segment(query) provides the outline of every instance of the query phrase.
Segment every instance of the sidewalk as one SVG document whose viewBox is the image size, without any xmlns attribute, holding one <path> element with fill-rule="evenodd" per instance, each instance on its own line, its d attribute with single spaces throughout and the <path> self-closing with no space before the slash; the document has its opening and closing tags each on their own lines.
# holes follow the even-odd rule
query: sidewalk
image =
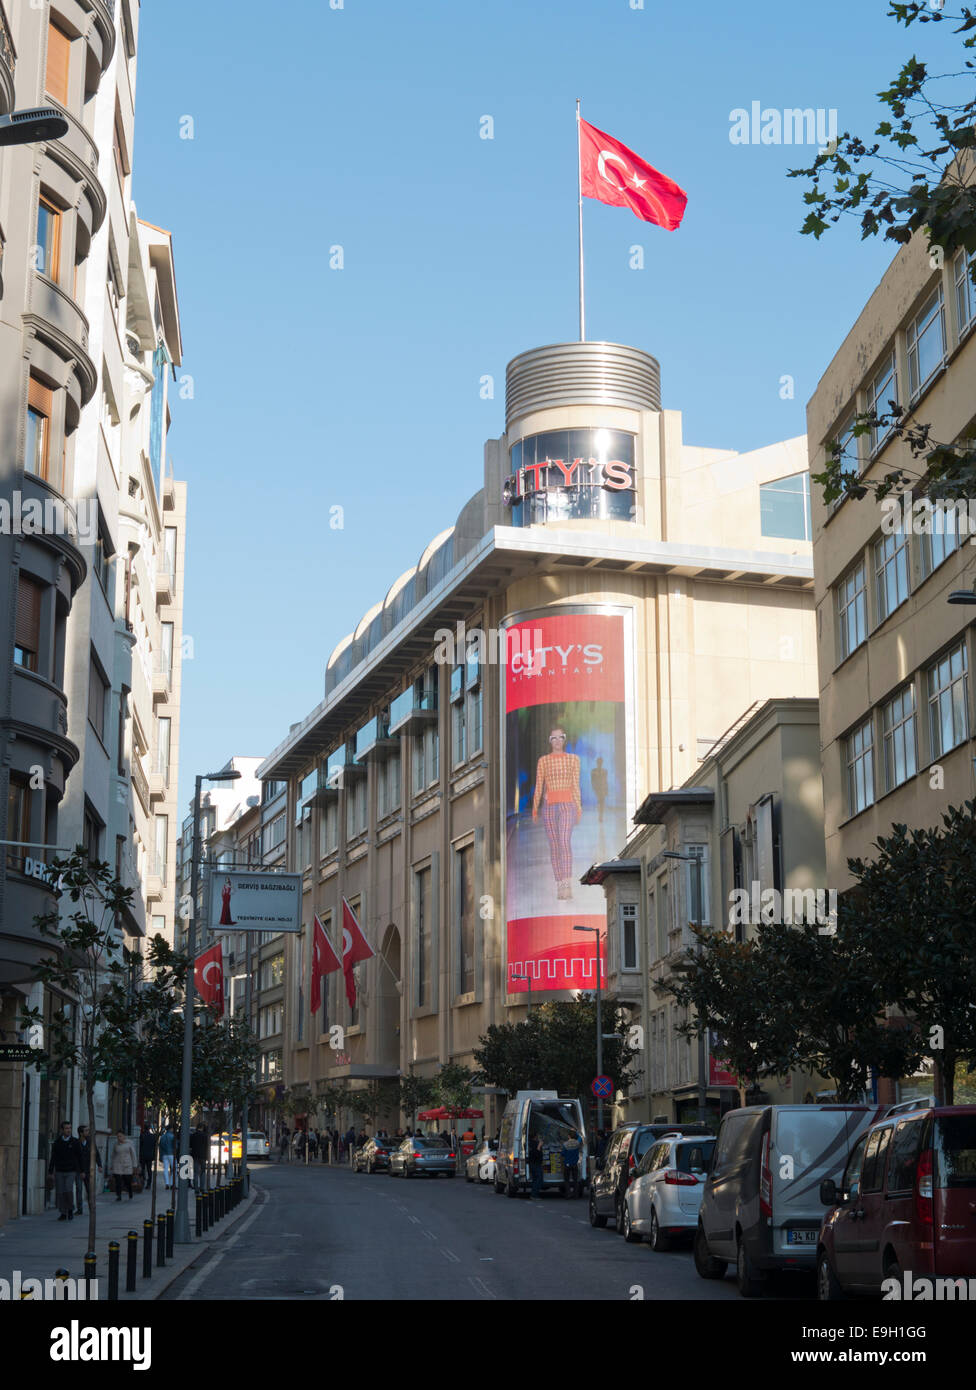
<svg viewBox="0 0 976 1390">
<path fill-rule="evenodd" d="M 130 1198 L 124 1194 L 120 1203 L 113 1193 L 99 1194 L 97 1199 L 96 1274 L 100 1304 L 108 1300 L 108 1243 L 114 1240 L 120 1244 L 119 1303 L 156 1299 L 196 1259 L 243 1216 L 253 1211 L 256 1189 L 252 1179 L 250 1194 L 198 1239 L 195 1235 L 195 1194 L 190 1191 L 190 1242 L 184 1245 L 174 1242 L 172 1259 L 167 1258 L 165 1267 L 156 1267 L 156 1230 L 153 1237 L 153 1271 L 150 1279 L 142 1278 L 143 1224 L 151 1215 L 151 1190 Z M 52 1279 L 60 1267 L 78 1281 L 84 1276 L 84 1259 L 88 1246 L 88 1209 L 68 1222 L 60 1222 L 55 1208 L 35 1216 L 24 1216 L 0 1226 L 0 1278 L 12 1284 L 13 1272 L 19 1270 L 21 1285 L 27 1278 Z M 125 1293 L 128 1231 L 138 1232 L 136 1293 Z M 156 1215 L 167 1210 L 171 1194 L 164 1186 L 158 1174 Z"/>
</svg>

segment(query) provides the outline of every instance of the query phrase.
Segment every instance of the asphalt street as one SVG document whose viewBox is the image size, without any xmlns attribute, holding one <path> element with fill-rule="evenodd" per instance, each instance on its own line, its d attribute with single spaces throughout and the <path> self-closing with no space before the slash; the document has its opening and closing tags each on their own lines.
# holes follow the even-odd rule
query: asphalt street
<svg viewBox="0 0 976 1390">
<path fill-rule="evenodd" d="M 585 1199 L 570 1202 L 554 1195 L 534 1201 L 496 1196 L 491 1186 L 468 1185 L 462 1176 L 395 1179 L 383 1173 L 371 1176 L 317 1164 L 270 1164 L 252 1170 L 258 1203 L 253 1211 L 206 1252 L 166 1291 L 165 1299 L 219 1299 L 474 1300 L 739 1300 L 733 1279 L 703 1281 L 695 1271 L 689 1247 L 655 1255 L 646 1243 L 630 1246 L 611 1228 L 591 1229 Z"/>
</svg>

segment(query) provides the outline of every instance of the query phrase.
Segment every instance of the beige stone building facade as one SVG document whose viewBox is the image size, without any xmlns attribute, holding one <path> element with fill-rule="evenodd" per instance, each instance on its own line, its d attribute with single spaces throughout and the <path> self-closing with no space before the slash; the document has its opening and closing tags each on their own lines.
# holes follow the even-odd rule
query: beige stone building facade
<svg viewBox="0 0 976 1390">
<path fill-rule="evenodd" d="M 737 715 L 754 700 L 813 696 L 815 663 L 805 442 L 799 438 L 745 454 L 684 444 L 679 413 L 661 407 L 658 363 L 645 352 L 610 344 L 572 343 L 525 352 L 508 366 L 505 433 L 485 445 L 483 486 L 328 658 L 324 699 L 261 765 L 260 777 L 287 784 L 287 864 L 305 879 L 304 932 L 285 941 L 283 1079 L 290 1087 L 413 1073 L 432 1076 L 445 1061 L 469 1062 L 487 1025 L 524 1017 L 526 973 L 537 991 L 593 987 L 573 921 L 603 922 L 603 891 L 578 884 L 588 864 L 616 853 L 646 792 L 682 784 Z M 309 1016 L 311 929 L 316 912 L 341 952 L 340 913 L 346 897 L 378 956 L 359 967 L 357 1008 L 347 1006 L 341 973 L 330 975 L 320 1014 Z M 541 802 L 537 763 L 560 736 L 577 786 L 561 793 L 551 775 Z M 508 630 L 527 636 L 528 648 L 502 651 L 495 639 Z M 575 830 L 561 808 L 577 796 L 580 815 Z M 332 1023 L 344 1029 L 342 1050 L 329 1045 Z"/>
</svg>

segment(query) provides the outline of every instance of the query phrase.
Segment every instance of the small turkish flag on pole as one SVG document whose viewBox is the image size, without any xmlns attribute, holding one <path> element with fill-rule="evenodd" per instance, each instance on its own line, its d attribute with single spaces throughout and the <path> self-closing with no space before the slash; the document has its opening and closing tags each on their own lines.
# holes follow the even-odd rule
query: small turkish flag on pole
<svg viewBox="0 0 976 1390">
<path fill-rule="evenodd" d="M 310 1001 L 312 1014 L 317 1013 L 321 1006 L 321 976 L 342 969 L 341 963 L 331 943 L 317 914 L 314 918 L 311 997 Z"/>
<path fill-rule="evenodd" d="M 364 937 L 355 915 L 344 897 L 342 901 L 343 919 L 343 968 L 345 979 L 347 999 L 351 1009 L 356 1006 L 356 991 L 353 967 L 358 962 L 372 957 L 375 953 Z"/>
<path fill-rule="evenodd" d="M 217 942 L 214 946 L 196 958 L 194 970 L 195 985 L 197 992 L 204 1003 L 218 1006 L 222 1018 L 224 1013 L 224 987 L 221 943 Z"/>
<path fill-rule="evenodd" d="M 675 182 L 648 164 L 622 143 L 580 119 L 579 127 L 580 181 L 582 195 L 614 206 L 627 207 L 641 219 L 673 231 L 680 225 L 687 202 L 687 195 Z"/>
</svg>

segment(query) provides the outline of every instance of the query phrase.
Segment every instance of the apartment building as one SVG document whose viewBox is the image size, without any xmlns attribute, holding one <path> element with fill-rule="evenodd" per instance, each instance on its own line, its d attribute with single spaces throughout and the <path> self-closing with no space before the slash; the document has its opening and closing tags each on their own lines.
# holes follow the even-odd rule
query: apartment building
<svg viewBox="0 0 976 1390">
<path fill-rule="evenodd" d="M 304 875 L 304 931 L 285 940 L 284 1079 L 289 1086 L 437 1071 L 445 1061 L 469 1062 L 487 1026 L 524 1016 L 527 975 L 534 1000 L 593 987 L 596 967 L 572 926 L 607 924 L 603 891 L 578 882 L 587 865 L 608 859 L 625 840 L 641 792 L 680 785 L 742 708 L 754 700 L 815 694 L 809 499 L 804 440 L 794 439 L 745 454 L 684 444 L 680 412 L 662 409 L 659 363 L 644 351 L 614 344 L 569 343 L 524 352 L 507 366 L 505 433 L 485 444 L 482 484 L 451 526 L 437 535 L 327 659 L 324 699 L 261 765 L 260 777 L 286 786 L 287 867 Z M 311 1017 L 308 1002 L 312 919 L 317 912 L 341 953 L 341 899 L 351 904 L 377 956 L 358 968 L 357 1006 L 350 1010 L 339 974 L 328 976 L 320 1014 Z M 343 1027 L 341 1051 L 328 1034 L 331 1023 Z"/>
<path fill-rule="evenodd" d="M 56 1001 L 31 976 L 40 949 L 31 922 L 53 902 L 47 888 L 47 861 L 77 844 L 111 865 L 135 894 L 121 925 L 131 945 L 151 927 L 173 934 L 175 851 L 185 487 L 173 479 L 166 446 L 173 375 L 182 351 L 171 236 L 136 217 L 131 179 L 139 8 L 128 0 L 57 0 L 45 6 L 18 5 L 0 13 L 0 68 L 12 75 L 14 106 L 55 105 L 69 126 L 62 139 L 0 151 L 0 497 L 9 504 L 0 536 L 0 650 L 10 674 L 0 715 L 6 738 L 2 770 L 7 847 L 0 875 L 0 1025 L 17 1035 L 17 1016 L 24 1000 L 49 1016 Z M 77 1121 L 77 1078 L 4 1067 L 0 1100 L 0 1216 L 42 1209 L 47 1147 L 62 1117 Z M 131 1119 L 131 1096 L 104 1084 L 95 1096 L 98 1134 Z M 28 503 L 36 507 L 40 524 L 25 525 Z"/>
<path fill-rule="evenodd" d="M 826 507 L 818 487 L 813 487 L 814 559 L 828 882 L 839 891 L 850 885 L 848 858 L 873 858 L 872 843 L 896 822 L 918 827 L 937 825 L 943 808 L 974 797 L 973 719 L 974 608 L 948 603 L 951 591 L 973 587 L 976 556 L 952 513 L 938 508 L 906 528 L 869 496 Z M 969 274 L 974 258 L 963 251 L 939 264 L 920 233 L 897 253 L 828 367 L 808 405 L 810 470 L 822 470 L 831 439 L 839 439 L 852 466 L 868 481 L 901 467 L 917 475 L 922 467 L 887 427 L 854 438 L 851 432 L 856 412 L 888 412 L 890 399 L 911 410 L 915 421 L 931 425 L 931 441 L 950 445 L 976 436 L 976 291 Z M 972 182 L 973 162 L 968 157 L 959 167 Z"/>
</svg>

